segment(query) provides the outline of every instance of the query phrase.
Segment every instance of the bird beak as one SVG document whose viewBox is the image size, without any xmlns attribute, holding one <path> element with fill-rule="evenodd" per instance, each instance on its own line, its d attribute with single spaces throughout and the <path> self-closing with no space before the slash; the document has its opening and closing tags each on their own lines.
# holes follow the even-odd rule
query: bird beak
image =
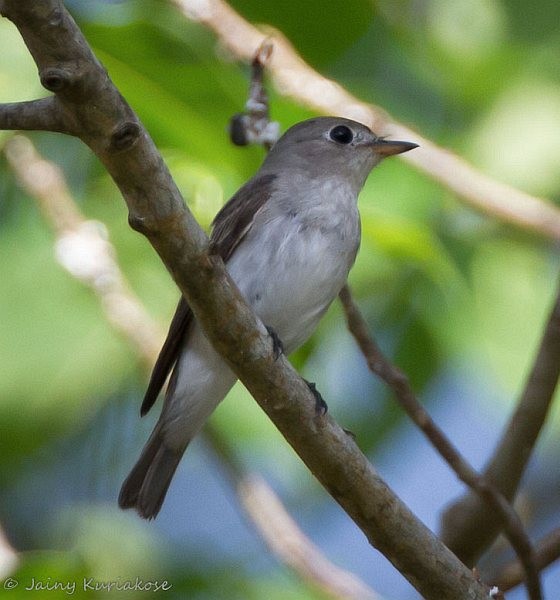
<svg viewBox="0 0 560 600">
<path fill-rule="evenodd" d="M 383 138 L 379 138 L 374 142 L 372 143 L 372 147 L 375 152 L 383 157 L 390 156 L 406 152 L 415 148 L 418 147 L 418 144 L 409 142 L 389 140 Z"/>
</svg>

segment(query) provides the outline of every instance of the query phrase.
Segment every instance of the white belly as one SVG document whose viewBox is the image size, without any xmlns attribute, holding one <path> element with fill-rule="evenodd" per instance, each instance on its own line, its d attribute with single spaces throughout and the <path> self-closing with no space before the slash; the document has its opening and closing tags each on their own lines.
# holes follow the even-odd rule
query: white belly
<svg viewBox="0 0 560 600">
<path fill-rule="evenodd" d="M 278 217 L 263 227 L 255 228 L 238 248 L 228 263 L 228 270 L 244 296 L 264 323 L 274 329 L 280 338 L 287 354 L 299 347 L 312 333 L 321 317 L 346 281 L 349 270 L 353 263 L 359 242 L 359 227 L 356 214 L 356 226 L 352 228 L 353 234 L 342 239 L 338 231 L 326 231 L 310 227 L 301 229 L 294 225 L 294 219 L 288 216 Z"/>
</svg>

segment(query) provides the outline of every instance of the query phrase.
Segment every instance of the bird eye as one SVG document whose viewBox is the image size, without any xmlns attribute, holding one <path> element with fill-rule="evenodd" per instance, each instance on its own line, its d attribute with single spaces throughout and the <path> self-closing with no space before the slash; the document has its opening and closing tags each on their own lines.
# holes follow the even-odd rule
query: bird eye
<svg viewBox="0 0 560 600">
<path fill-rule="evenodd" d="M 353 134 L 352 130 L 348 127 L 343 125 L 340 125 L 335 127 L 330 131 L 329 135 L 332 140 L 341 144 L 349 144 L 353 139 Z"/>
</svg>

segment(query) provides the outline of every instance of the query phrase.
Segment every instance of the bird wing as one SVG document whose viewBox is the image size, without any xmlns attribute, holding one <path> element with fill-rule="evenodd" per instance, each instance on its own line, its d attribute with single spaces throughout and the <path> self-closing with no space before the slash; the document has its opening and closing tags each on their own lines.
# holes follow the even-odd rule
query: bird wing
<svg viewBox="0 0 560 600">
<path fill-rule="evenodd" d="M 151 408 L 155 402 L 165 382 L 177 359 L 180 349 L 185 338 L 189 325 L 193 319 L 193 313 L 182 295 L 171 322 L 167 336 L 152 371 L 150 379 L 141 407 L 141 416 L 144 416 Z"/>
<path fill-rule="evenodd" d="M 226 262 L 249 231 L 254 221 L 255 216 L 267 202 L 272 192 L 272 184 L 277 175 L 265 174 L 252 179 L 243 186 L 222 208 L 217 214 L 212 224 L 213 228 L 208 252 L 219 256 Z M 181 296 L 166 338 L 155 364 L 141 407 L 141 415 L 144 416 L 151 408 L 155 402 L 169 374 L 173 369 L 177 361 L 181 349 L 187 340 L 189 327 L 194 318 L 192 311 L 183 296 Z"/>
<path fill-rule="evenodd" d="M 255 216 L 266 203 L 271 195 L 273 183 L 277 176 L 272 174 L 266 174 L 250 180 L 227 202 L 217 214 L 212 224 L 213 228 L 210 240 L 210 253 L 220 255 L 225 263 L 231 256 L 238 245 L 243 239 L 252 226 Z"/>
</svg>

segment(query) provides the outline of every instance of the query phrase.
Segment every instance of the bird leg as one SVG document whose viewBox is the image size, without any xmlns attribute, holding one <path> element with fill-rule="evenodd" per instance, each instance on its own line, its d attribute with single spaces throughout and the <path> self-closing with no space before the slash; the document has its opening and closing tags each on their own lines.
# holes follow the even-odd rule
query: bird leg
<svg viewBox="0 0 560 600">
<path fill-rule="evenodd" d="M 304 380 L 310 390 L 313 394 L 315 398 L 315 404 L 316 416 L 320 417 L 326 415 L 328 410 L 328 406 L 317 389 L 315 383 Z"/>
<path fill-rule="evenodd" d="M 275 330 L 271 326 L 265 326 L 271 338 L 273 347 L 274 360 L 276 361 L 284 352 L 283 344 L 281 340 Z"/>
</svg>

